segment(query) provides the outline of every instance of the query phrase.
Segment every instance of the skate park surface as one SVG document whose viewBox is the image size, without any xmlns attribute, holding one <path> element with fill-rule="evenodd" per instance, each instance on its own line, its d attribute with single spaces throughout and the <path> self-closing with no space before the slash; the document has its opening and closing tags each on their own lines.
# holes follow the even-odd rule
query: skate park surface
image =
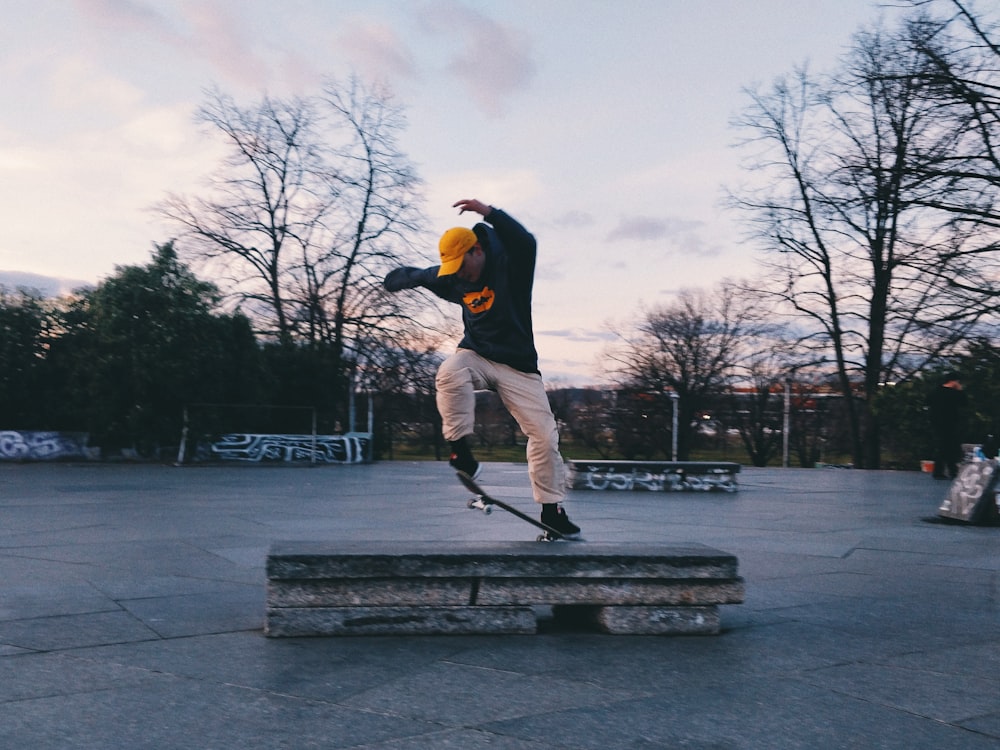
<svg viewBox="0 0 1000 750">
<path fill-rule="evenodd" d="M 948 485 L 916 472 L 743 468 L 737 492 L 571 491 L 566 507 L 588 541 L 707 545 L 737 556 L 747 595 L 743 604 L 721 606 L 722 633 L 711 636 L 614 636 L 545 625 L 534 635 L 267 638 L 263 635 L 266 555 L 274 542 L 322 540 L 467 542 L 534 540 L 535 528 L 505 513 L 487 516 L 466 507 L 468 495 L 442 462 L 382 462 L 347 466 L 166 466 L 142 464 L 0 464 L 0 748 L 326 748 L 539 750 L 543 748 L 1000 748 L 1000 528 L 933 522 Z M 481 483 L 498 497 L 534 513 L 525 465 L 488 462 Z"/>
</svg>

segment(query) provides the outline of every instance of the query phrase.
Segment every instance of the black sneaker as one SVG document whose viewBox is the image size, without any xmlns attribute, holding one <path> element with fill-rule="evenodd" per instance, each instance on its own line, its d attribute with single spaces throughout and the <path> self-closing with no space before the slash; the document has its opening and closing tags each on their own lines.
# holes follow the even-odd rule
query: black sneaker
<svg viewBox="0 0 1000 750">
<path fill-rule="evenodd" d="M 474 458 L 469 447 L 467 438 L 464 437 L 456 441 L 451 441 L 451 453 L 449 463 L 456 471 L 461 471 L 474 480 L 477 480 L 481 474 L 482 468 L 478 461 Z"/>
<path fill-rule="evenodd" d="M 566 512 L 560 503 L 547 503 L 542 505 L 541 522 L 553 528 L 567 538 L 577 537 L 580 533 L 581 529 L 570 521 Z"/>
</svg>

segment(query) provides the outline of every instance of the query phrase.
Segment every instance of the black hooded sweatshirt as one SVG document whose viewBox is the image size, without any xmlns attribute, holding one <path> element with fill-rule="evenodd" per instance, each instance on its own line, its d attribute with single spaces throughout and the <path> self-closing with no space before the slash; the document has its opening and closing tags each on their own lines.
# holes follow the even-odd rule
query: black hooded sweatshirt
<svg viewBox="0 0 1000 750">
<path fill-rule="evenodd" d="M 384 285 L 390 291 L 423 286 L 444 300 L 458 304 L 462 307 L 464 335 L 458 347 L 471 350 L 488 359 L 528 373 L 538 373 L 538 357 L 533 338 L 531 303 L 537 247 L 535 238 L 518 222 L 500 209 L 493 208 L 487 218 L 488 223 L 480 223 L 472 227 L 485 252 L 485 264 L 480 278 L 474 283 L 463 282 L 457 275 L 438 277 L 439 265 L 424 269 L 402 267 L 387 274 Z"/>
</svg>

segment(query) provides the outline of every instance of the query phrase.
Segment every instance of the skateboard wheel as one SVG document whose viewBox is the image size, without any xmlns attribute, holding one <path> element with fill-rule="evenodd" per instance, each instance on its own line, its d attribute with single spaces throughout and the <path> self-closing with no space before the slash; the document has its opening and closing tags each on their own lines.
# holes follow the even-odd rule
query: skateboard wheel
<svg viewBox="0 0 1000 750">
<path fill-rule="evenodd" d="M 467 507 L 471 509 L 477 509 L 482 510 L 484 514 L 489 515 L 493 512 L 493 508 L 492 504 L 485 503 L 480 497 L 474 497 L 467 502 Z"/>
</svg>

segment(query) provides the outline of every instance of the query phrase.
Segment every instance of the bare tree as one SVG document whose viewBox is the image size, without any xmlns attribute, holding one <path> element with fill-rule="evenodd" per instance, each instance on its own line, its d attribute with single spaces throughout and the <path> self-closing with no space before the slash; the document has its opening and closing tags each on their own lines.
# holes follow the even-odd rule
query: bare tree
<svg viewBox="0 0 1000 750">
<path fill-rule="evenodd" d="M 691 426 L 699 412 L 707 408 L 736 376 L 738 365 L 746 353 L 745 343 L 759 335 L 763 327 L 752 301 L 739 294 L 736 286 L 726 283 L 715 293 L 683 291 L 674 304 L 665 305 L 643 312 L 633 330 L 618 334 L 620 341 L 607 352 L 611 370 L 619 386 L 626 391 L 654 397 L 644 403 L 645 419 L 661 425 L 671 425 L 671 391 L 678 395 L 678 457 L 683 460 L 689 455 L 692 436 Z"/>
<path fill-rule="evenodd" d="M 613 431 L 611 422 L 613 394 L 609 391 L 590 388 L 570 388 L 548 387 L 548 393 L 553 412 L 557 419 L 564 444 L 569 441 L 594 451 L 603 459 L 610 458 L 614 445 Z"/>
<path fill-rule="evenodd" d="M 392 459 L 395 441 L 403 435 L 434 447 L 436 458 L 440 460 L 443 445 L 440 416 L 435 405 L 435 374 L 442 360 L 437 343 L 415 333 L 409 340 L 413 348 L 391 345 L 384 339 L 373 339 L 361 347 L 363 354 L 358 363 L 357 389 L 375 396 L 378 419 L 376 434 L 381 436 L 378 447 Z"/>
<path fill-rule="evenodd" d="M 775 307 L 796 319 L 801 332 L 800 345 L 834 366 L 839 388 L 847 404 L 854 464 L 871 469 L 879 466 L 879 427 L 874 405 L 883 383 L 906 378 L 966 337 L 985 314 L 978 296 L 948 281 L 975 273 L 964 250 L 977 241 L 975 227 L 953 221 L 953 215 L 935 205 L 930 196 L 962 197 L 963 190 L 941 170 L 967 136 L 968 123 L 936 100 L 936 82 L 927 59 L 902 35 L 878 31 L 858 33 L 851 53 L 836 77 L 812 77 L 805 70 L 777 82 L 769 92 L 749 91 L 751 102 L 738 124 L 749 132 L 746 147 L 757 147 L 751 162 L 759 187 L 741 189 L 732 202 L 746 213 L 751 231 L 769 255 L 769 275 L 759 291 L 776 299 Z M 994 195 L 980 194 L 980 206 L 992 204 Z"/>
<path fill-rule="evenodd" d="M 344 86 L 330 81 L 320 97 L 281 100 L 266 96 L 254 106 L 242 107 L 220 91 L 211 91 L 197 118 L 222 137 L 228 154 L 209 182 L 205 197 L 169 196 L 160 206 L 160 212 L 181 230 L 178 246 L 207 264 L 222 288 L 237 300 L 262 331 L 284 343 L 328 347 L 336 359 L 349 361 L 356 357 L 356 343 L 404 318 L 393 300 L 383 294 L 380 283 L 385 271 L 409 253 L 409 244 L 420 231 L 419 178 L 397 146 L 396 137 L 404 125 L 404 117 L 387 92 L 354 79 Z"/>
<path fill-rule="evenodd" d="M 996 254 L 1000 244 L 1000 208 L 995 199 L 1000 186 L 1000 14 L 995 5 L 988 6 L 962 0 L 910 0 L 921 11 L 904 25 L 905 40 L 926 60 L 930 94 L 938 106 L 952 112 L 955 121 L 964 124 L 962 135 L 948 161 L 931 165 L 930 176 L 948 184 L 952 189 L 927 196 L 928 205 L 951 216 L 954 223 L 965 228 L 976 240 L 950 250 L 954 263 L 962 262 L 969 272 L 946 280 L 957 292 L 974 295 L 978 304 L 987 304 L 991 312 L 1000 312 L 1000 288 L 983 282 L 997 267 Z"/>
<path fill-rule="evenodd" d="M 784 426 L 782 394 L 784 384 L 794 369 L 789 360 L 788 352 L 777 345 L 772 345 L 763 337 L 754 337 L 755 341 L 743 343 L 748 352 L 741 363 L 739 377 L 728 387 L 726 399 L 730 412 L 727 422 L 736 428 L 753 466 L 766 466 L 781 445 Z"/>
</svg>

